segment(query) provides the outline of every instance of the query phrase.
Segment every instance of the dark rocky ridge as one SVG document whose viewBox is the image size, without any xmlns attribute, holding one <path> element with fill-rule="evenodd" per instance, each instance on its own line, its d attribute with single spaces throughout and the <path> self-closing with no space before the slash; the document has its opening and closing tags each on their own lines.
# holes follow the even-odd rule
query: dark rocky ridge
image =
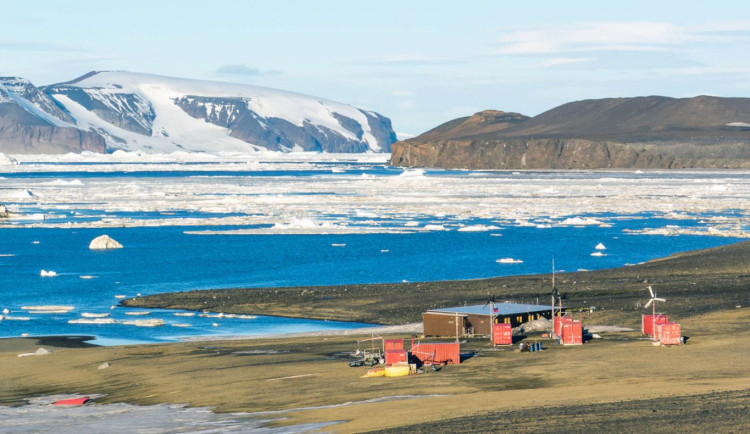
<svg viewBox="0 0 750 434">
<path fill-rule="evenodd" d="M 61 94 L 68 97 L 99 117 L 116 126 L 125 130 L 148 136 L 152 135 L 152 123 L 156 116 L 151 106 L 137 95 L 130 93 L 109 93 L 92 96 L 101 89 L 87 89 L 74 86 L 59 85 L 43 86 L 41 89 L 51 95 Z"/>
<path fill-rule="evenodd" d="M 480 112 L 470 117 L 454 120 L 414 138 L 393 144 L 391 164 L 398 166 L 482 169 L 589 169 L 614 168 L 750 168 L 750 98 L 721 98 L 704 96 L 682 99 L 654 96 L 649 97 L 590 100 L 568 103 L 531 118 L 516 114 L 493 111 Z"/>
</svg>

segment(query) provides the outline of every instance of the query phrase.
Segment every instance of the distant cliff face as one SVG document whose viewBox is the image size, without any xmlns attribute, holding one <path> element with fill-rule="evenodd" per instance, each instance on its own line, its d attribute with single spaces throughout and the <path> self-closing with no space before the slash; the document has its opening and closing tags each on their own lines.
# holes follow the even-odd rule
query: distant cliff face
<svg viewBox="0 0 750 434">
<path fill-rule="evenodd" d="M 703 97 L 680 99 L 660 97 L 590 100 L 566 104 L 533 118 L 516 116 L 514 122 L 496 121 L 494 130 L 487 111 L 449 122 L 418 137 L 393 144 L 390 164 L 397 166 L 511 170 L 536 169 L 676 168 L 750 168 L 750 99 Z"/>
<path fill-rule="evenodd" d="M 631 168 L 648 169 L 720 168 L 737 169 L 750 168 L 750 144 L 731 143 L 714 145 L 708 150 L 701 146 L 687 143 L 627 144 L 576 139 L 540 139 L 531 141 L 519 140 L 456 140 L 437 142 L 422 142 L 404 141 L 393 144 L 390 165 L 408 167 L 432 167 L 452 169 L 516 170 L 535 169 L 580 170 L 605 169 L 627 169 Z"/>
<path fill-rule="evenodd" d="M 97 133 L 76 128 L 71 117 L 57 106 L 49 97 L 25 79 L 14 77 L 0 77 L 0 151 L 7 153 L 31 154 L 40 153 L 58 153 L 90 151 L 95 152 L 106 152 L 105 140 Z"/>
</svg>

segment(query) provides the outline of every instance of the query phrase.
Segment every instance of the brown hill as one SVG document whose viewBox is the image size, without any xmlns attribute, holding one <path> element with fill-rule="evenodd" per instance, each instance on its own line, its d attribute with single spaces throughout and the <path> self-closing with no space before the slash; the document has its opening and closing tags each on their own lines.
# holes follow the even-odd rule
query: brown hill
<svg viewBox="0 0 750 434">
<path fill-rule="evenodd" d="M 401 166 L 490 169 L 551 169 L 728 167 L 733 168 L 750 167 L 750 98 L 724 98 L 704 96 L 679 99 L 657 96 L 588 100 L 568 103 L 531 118 L 515 113 L 486 111 L 448 122 L 419 136 L 393 145 L 391 164 Z"/>
</svg>

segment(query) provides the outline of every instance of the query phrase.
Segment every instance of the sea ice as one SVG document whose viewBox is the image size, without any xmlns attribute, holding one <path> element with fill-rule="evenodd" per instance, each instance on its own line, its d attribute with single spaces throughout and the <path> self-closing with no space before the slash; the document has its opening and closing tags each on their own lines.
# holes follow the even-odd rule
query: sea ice
<svg viewBox="0 0 750 434">
<path fill-rule="evenodd" d="M 50 271 L 42 269 L 40 272 L 40 276 L 43 277 L 53 277 L 57 276 L 57 273 L 55 271 L 49 270 Z"/>
<path fill-rule="evenodd" d="M 519 259 L 509 258 L 503 258 L 495 260 L 497 263 L 506 264 L 518 264 L 523 262 L 523 261 Z"/>
</svg>

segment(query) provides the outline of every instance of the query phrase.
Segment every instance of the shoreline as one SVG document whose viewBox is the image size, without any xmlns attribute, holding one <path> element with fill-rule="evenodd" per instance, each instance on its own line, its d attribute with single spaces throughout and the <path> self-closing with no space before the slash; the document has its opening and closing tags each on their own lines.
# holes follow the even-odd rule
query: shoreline
<svg viewBox="0 0 750 434">
<path fill-rule="evenodd" d="M 421 321 L 421 313 L 429 309 L 483 303 L 489 294 L 495 294 L 499 300 L 548 300 L 551 284 L 551 273 L 448 281 L 317 286 L 209 289 L 159 294 L 121 300 L 120 305 L 126 307 L 176 309 L 259 315 L 366 323 L 387 326 Z M 638 326 L 637 321 L 623 314 L 646 302 L 646 286 L 653 285 L 660 295 L 670 298 L 668 309 L 678 315 L 686 316 L 749 305 L 750 277 L 746 272 L 750 267 L 750 240 L 717 247 L 683 252 L 635 265 L 600 270 L 560 273 L 556 275 L 559 291 L 568 295 L 567 306 L 595 311 L 605 323 L 631 327 Z M 692 298 L 673 297 L 690 292 Z"/>
</svg>

